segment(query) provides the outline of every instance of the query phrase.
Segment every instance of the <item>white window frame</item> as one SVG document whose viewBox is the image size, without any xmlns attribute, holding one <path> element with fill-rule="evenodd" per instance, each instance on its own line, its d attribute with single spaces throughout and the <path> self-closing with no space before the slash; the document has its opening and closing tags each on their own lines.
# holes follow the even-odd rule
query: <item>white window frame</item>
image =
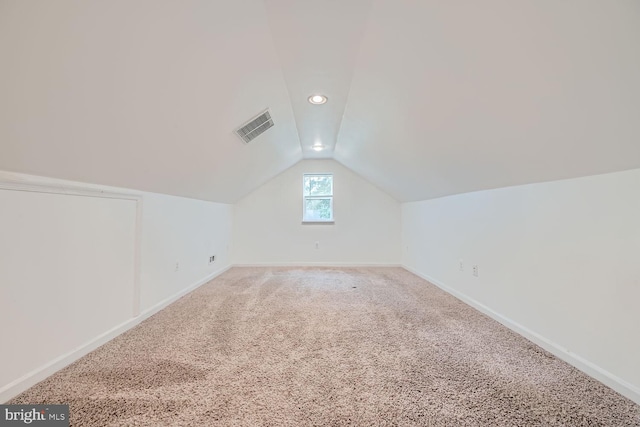
<svg viewBox="0 0 640 427">
<path fill-rule="evenodd" d="M 334 203 L 333 205 L 334 190 L 333 173 L 304 173 L 302 181 L 302 209 L 303 213 L 302 224 L 312 224 L 314 223 L 319 224 L 334 224 Z M 331 176 L 331 195 L 313 196 L 305 196 L 305 178 L 311 176 Z M 330 219 L 306 219 L 306 200 L 315 200 L 322 199 L 329 199 L 330 203 Z"/>
</svg>

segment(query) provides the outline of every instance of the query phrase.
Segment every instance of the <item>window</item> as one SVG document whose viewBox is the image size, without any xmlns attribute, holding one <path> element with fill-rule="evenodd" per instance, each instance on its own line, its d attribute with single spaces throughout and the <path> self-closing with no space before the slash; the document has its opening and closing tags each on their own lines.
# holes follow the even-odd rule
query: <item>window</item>
<svg viewBox="0 0 640 427">
<path fill-rule="evenodd" d="M 333 222 L 333 178 L 332 174 L 303 174 L 303 222 Z"/>
</svg>

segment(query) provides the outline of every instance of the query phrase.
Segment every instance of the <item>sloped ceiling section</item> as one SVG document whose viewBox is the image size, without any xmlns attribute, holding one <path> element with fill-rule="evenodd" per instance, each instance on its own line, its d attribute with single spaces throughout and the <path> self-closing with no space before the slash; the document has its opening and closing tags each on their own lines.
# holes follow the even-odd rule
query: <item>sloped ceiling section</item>
<svg viewBox="0 0 640 427">
<path fill-rule="evenodd" d="M 0 169 L 231 203 L 303 158 L 332 157 L 401 201 L 413 201 L 477 190 L 640 168 L 640 2 L 633 0 L 521 0 L 446 1 L 436 0 L 224 0 L 0 1 Z M 268 107 L 276 125 L 247 145 L 234 135 L 233 130 Z M 306 99 L 315 92 L 327 95 L 330 102 L 321 106 L 310 105 Z M 326 147 L 318 154 L 310 148 L 317 142 Z"/>
<path fill-rule="evenodd" d="M 232 202 L 298 161 L 302 155 L 290 101 L 267 21 L 264 3 L 260 0 L 213 1 L 207 0 L 144 0 L 27 2 L 17 0 L 0 2 L 0 170 L 5 170 L 157 192 L 222 202 Z M 234 129 L 269 106 L 276 125 L 251 143 L 246 145 L 233 133 Z"/>
<path fill-rule="evenodd" d="M 420 200 L 469 191 L 603 173 L 640 167 L 640 2 L 587 0 L 543 1 L 488 0 L 484 1 L 374 1 L 356 65 L 334 158 L 402 201 Z"/>
<path fill-rule="evenodd" d="M 304 158 L 332 158 L 346 104 L 355 62 L 371 7 L 371 0 L 333 0 L 311 1 L 289 0 L 265 0 L 270 24 L 291 99 L 291 103 L 295 116 Z M 321 94 L 328 97 L 328 102 L 323 105 L 313 105 L 308 102 L 308 97 L 315 94 Z M 322 151 L 316 152 L 311 147 L 317 144 L 323 147 Z"/>
</svg>

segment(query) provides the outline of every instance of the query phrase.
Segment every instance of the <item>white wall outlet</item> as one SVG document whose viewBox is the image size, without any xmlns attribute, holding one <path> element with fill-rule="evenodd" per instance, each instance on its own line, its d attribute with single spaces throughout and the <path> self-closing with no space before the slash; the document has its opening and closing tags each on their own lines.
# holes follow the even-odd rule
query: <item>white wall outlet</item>
<svg viewBox="0 0 640 427">
<path fill-rule="evenodd" d="M 175 266 L 175 270 L 176 272 L 179 271 L 179 262 L 176 262 Z"/>
<path fill-rule="evenodd" d="M 460 271 L 464 271 L 464 264 L 463 259 L 460 259 L 459 262 L 459 269 Z"/>
<path fill-rule="evenodd" d="M 209 264 L 211 264 L 215 262 L 215 255 L 211 255 L 209 258 Z"/>
<path fill-rule="evenodd" d="M 319 249 L 319 241 L 316 241 L 315 244 L 315 249 Z"/>
<path fill-rule="evenodd" d="M 473 276 L 478 277 L 479 277 L 479 270 L 478 265 L 473 265 L 472 269 L 473 273 Z"/>
</svg>

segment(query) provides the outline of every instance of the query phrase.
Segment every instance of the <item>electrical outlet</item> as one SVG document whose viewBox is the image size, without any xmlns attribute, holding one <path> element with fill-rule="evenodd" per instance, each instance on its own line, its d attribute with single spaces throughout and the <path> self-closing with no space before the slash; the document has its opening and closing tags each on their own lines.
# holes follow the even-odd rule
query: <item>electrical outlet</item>
<svg viewBox="0 0 640 427">
<path fill-rule="evenodd" d="M 211 264 L 215 262 L 215 255 L 213 255 L 209 257 L 209 264 Z"/>
<path fill-rule="evenodd" d="M 176 262 L 175 266 L 175 270 L 176 272 L 179 271 L 179 262 Z"/>
<path fill-rule="evenodd" d="M 319 241 L 316 241 L 315 244 L 315 249 L 319 249 Z"/>
<path fill-rule="evenodd" d="M 473 273 L 473 276 L 478 277 L 479 277 L 479 270 L 478 265 L 473 265 L 472 269 Z"/>
<path fill-rule="evenodd" d="M 460 271 L 464 271 L 464 264 L 463 259 L 460 259 L 459 262 L 459 269 Z"/>
</svg>

